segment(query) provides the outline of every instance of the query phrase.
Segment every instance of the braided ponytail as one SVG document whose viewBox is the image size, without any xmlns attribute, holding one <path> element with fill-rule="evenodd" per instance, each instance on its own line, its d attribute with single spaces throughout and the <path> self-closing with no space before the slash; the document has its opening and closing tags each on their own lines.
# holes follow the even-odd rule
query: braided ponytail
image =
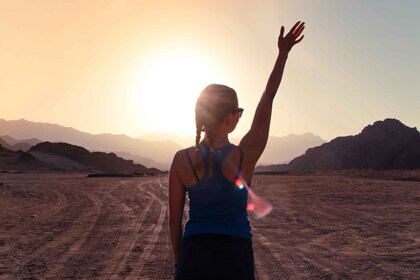
<svg viewBox="0 0 420 280">
<path fill-rule="evenodd" d="M 199 145 L 201 137 L 201 133 L 203 130 L 203 124 L 201 122 L 197 121 L 196 121 L 196 131 L 195 148 L 195 154 L 196 152 L 195 161 L 195 166 L 198 166 L 199 160 Z"/>
</svg>

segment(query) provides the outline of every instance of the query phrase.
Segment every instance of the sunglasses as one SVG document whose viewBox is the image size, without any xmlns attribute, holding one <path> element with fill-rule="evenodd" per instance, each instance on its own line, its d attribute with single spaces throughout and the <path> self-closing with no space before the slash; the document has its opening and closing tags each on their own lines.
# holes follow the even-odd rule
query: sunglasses
<svg viewBox="0 0 420 280">
<path fill-rule="evenodd" d="M 239 118 L 241 117 L 244 110 L 243 108 L 238 108 L 233 111 L 234 114 L 238 114 Z"/>
</svg>

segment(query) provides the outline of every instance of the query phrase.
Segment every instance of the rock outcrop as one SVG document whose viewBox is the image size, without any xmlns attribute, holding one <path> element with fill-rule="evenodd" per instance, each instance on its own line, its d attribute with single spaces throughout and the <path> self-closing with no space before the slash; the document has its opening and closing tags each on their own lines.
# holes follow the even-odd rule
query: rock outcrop
<svg viewBox="0 0 420 280">
<path fill-rule="evenodd" d="M 61 157 L 65 160 L 70 160 L 74 162 L 73 167 L 77 164 L 91 170 L 108 173 L 155 173 L 157 172 L 152 172 L 147 168 L 140 164 L 134 164 L 132 160 L 126 160 L 119 157 L 114 153 L 94 152 L 90 152 L 86 149 L 82 147 L 65 143 L 60 143 L 42 142 L 32 147 L 29 152 L 37 158 L 46 161 L 47 157 L 43 155 L 54 156 L 54 161 L 56 165 L 60 165 L 57 162 L 57 157 Z M 68 161 L 65 163 L 69 165 Z"/>
<path fill-rule="evenodd" d="M 406 126 L 396 119 L 386 119 L 383 121 L 378 121 L 364 128 L 360 134 L 353 136 L 339 137 L 318 147 L 312 148 L 307 150 L 304 155 L 298 157 L 291 161 L 289 165 L 291 171 L 303 171 L 336 169 L 376 169 L 380 170 L 389 169 L 411 169 L 420 168 L 420 132 L 415 128 L 411 128 Z"/>
</svg>

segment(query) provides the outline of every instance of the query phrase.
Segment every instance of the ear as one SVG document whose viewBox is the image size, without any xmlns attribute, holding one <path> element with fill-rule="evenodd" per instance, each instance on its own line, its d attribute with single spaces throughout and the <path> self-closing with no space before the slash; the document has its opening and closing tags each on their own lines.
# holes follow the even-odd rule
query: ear
<svg viewBox="0 0 420 280">
<path fill-rule="evenodd" d="M 230 125 L 233 121 L 233 117 L 234 117 L 232 113 L 228 113 L 230 114 L 226 115 L 226 117 L 225 117 L 223 122 L 227 125 Z"/>
<path fill-rule="evenodd" d="M 229 128 L 234 129 L 238 123 L 239 119 L 236 114 L 232 113 L 229 113 L 227 117 L 226 115 L 226 124 Z"/>
</svg>

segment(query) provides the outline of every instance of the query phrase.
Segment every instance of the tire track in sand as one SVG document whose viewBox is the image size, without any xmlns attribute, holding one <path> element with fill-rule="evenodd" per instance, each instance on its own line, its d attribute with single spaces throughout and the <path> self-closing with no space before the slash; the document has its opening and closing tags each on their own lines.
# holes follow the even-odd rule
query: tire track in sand
<svg viewBox="0 0 420 280">
<path fill-rule="evenodd" d="M 73 223 L 72 227 L 63 234 L 58 239 L 54 240 L 51 245 L 57 244 L 57 246 L 67 243 L 71 242 L 68 250 L 61 255 L 54 264 L 48 271 L 48 273 L 44 276 L 45 278 L 54 277 L 62 268 L 66 263 L 71 256 L 79 253 L 82 246 L 87 238 L 91 232 L 98 219 L 101 207 L 101 203 L 98 198 L 91 193 L 84 193 L 95 205 L 90 210 L 82 213 L 80 217 Z"/>
<path fill-rule="evenodd" d="M 169 230 L 168 225 L 165 229 L 160 232 L 159 236 L 155 250 L 156 254 L 155 255 L 155 261 L 154 270 L 151 274 L 151 279 L 172 279 L 174 273 L 172 264 L 173 260 Z M 165 180 L 158 180 L 160 190 L 157 194 L 160 196 L 161 200 L 166 202 L 168 199 L 168 186 L 165 186 L 161 183 L 167 183 L 168 176 L 163 179 Z M 169 221 L 169 213 L 167 212 L 164 223 L 167 225 Z M 151 257 L 153 262 L 154 257 Z"/>
<path fill-rule="evenodd" d="M 95 200 L 92 195 L 81 192 L 76 196 L 68 191 L 69 186 L 66 184 L 61 182 L 55 181 L 57 191 L 59 191 L 58 198 L 65 194 L 65 199 L 61 198 L 57 202 L 60 207 L 60 211 L 55 210 L 47 217 L 51 218 L 56 215 L 66 215 L 65 219 L 55 221 L 57 227 L 51 231 L 55 234 L 47 236 L 46 242 L 41 244 L 34 252 L 32 252 L 24 262 L 20 271 L 20 275 L 23 277 L 36 275 L 39 276 L 46 277 L 50 270 L 55 270 L 56 268 L 61 266 L 59 262 L 57 264 L 56 260 L 65 262 L 66 258 L 62 257 L 67 254 L 72 247 L 70 241 L 75 242 L 81 237 L 80 232 L 80 226 L 77 226 L 78 222 L 83 221 L 89 223 L 90 219 L 96 219 L 96 215 L 89 215 L 92 213 L 82 213 L 75 210 L 79 200 L 84 200 L 93 202 L 97 208 Z M 76 251 L 78 248 L 76 244 Z"/>
<path fill-rule="evenodd" d="M 121 275 L 126 274 L 126 267 L 129 257 L 132 253 L 136 243 L 137 239 L 140 237 L 139 232 L 143 227 L 143 223 L 146 217 L 149 213 L 149 211 L 154 201 L 153 194 L 149 191 L 143 188 L 144 185 L 148 185 L 155 180 L 144 182 L 135 187 L 142 193 L 146 193 L 148 196 L 153 198 L 153 199 L 149 199 L 147 204 L 141 214 L 130 223 L 135 225 L 131 234 L 125 239 L 127 240 L 120 245 L 114 255 L 118 255 L 119 251 L 122 254 L 120 258 L 117 262 L 115 266 L 109 267 L 104 273 L 105 275 L 109 275 L 110 279 L 114 279 L 121 278 L 120 274 Z M 128 215 L 135 217 L 133 213 L 133 209 L 124 204 L 129 210 Z"/>
<path fill-rule="evenodd" d="M 133 269 L 126 278 L 130 280 L 135 279 L 139 279 L 143 270 L 145 265 L 146 259 L 147 261 L 155 248 L 159 238 L 159 236 L 163 228 L 163 224 L 165 219 L 167 208 L 166 203 L 159 199 L 155 194 L 151 193 L 151 195 L 156 202 L 160 205 L 160 210 L 159 217 L 150 238 L 149 237 L 148 244 L 144 247 L 143 251 L 139 257 L 140 262 L 138 266 L 134 267 Z M 155 179 L 160 188 L 160 183 L 159 179 Z"/>
</svg>

